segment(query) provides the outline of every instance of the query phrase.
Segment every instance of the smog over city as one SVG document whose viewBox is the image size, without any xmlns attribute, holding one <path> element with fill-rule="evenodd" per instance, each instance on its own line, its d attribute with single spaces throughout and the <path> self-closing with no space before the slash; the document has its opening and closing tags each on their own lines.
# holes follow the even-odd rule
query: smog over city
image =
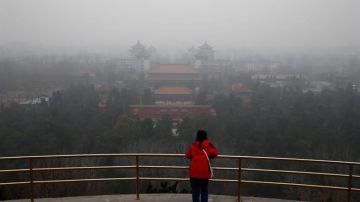
<svg viewBox="0 0 360 202">
<path fill-rule="evenodd" d="M 0 201 L 27 199 L 69 197 L 67 201 L 131 201 L 142 198 L 157 201 L 190 201 L 197 193 L 195 180 L 206 180 L 206 188 L 199 189 L 203 195 L 209 182 L 209 201 L 239 201 L 246 197 L 274 198 L 302 201 L 359 201 L 360 139 L 360 0 L 109 0 L 28 0 L 0 0 Z M 200 156 L 206 168 L 204 172 L 194 167 Z"/>
</svg>

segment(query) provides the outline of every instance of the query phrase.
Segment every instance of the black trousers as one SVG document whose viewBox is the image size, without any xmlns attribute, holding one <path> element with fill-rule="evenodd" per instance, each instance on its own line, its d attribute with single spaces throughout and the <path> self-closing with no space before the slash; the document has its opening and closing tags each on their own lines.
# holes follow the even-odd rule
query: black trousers
<svg viewBox="0 0 360 202">
<path fill-rule="evenodd" d="M 200 194 L 201 196 L 201 202 L 208 202 L 208 179 L 190 178 L 190 180 L 192 191 L 192 198 L 193 202 L 200 202 L 199 197 L 200 199 Z"/>
</svg>

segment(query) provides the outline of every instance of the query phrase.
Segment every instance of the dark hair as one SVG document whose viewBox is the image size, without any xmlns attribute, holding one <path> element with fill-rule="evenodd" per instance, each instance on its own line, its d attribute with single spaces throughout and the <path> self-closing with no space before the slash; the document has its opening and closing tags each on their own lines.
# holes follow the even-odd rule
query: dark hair
<svg viewBox="0 0 360 202">
<path fill-rule="evenodd" d="M 204 139 L 207 139 L 207 132 L 204 130 L 201 129 L 197 131 L 196 140 L 201 143 Z"/>
</svg>

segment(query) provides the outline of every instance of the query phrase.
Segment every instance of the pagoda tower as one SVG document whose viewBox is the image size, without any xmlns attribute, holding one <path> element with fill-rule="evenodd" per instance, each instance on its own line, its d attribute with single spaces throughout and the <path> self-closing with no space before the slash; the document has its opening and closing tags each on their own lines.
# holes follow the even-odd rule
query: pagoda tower
<svg viewBox="0 0 360 202">
<path fill-rule="evenodd" d="M 208 60 L 213 58 L 214 54 L 213 46 L 212 48 L 206 41 L 203 45 L 199 46 L 197 53 L 194 55 L 197 60 L 204 61 Z"/>
<path fill-rule="evenodd" d="M 212 45 L 211 47 L 206 41 L 205 43 L 197 48 L 192 47 L 189 51 L 190 54 L 195 57 L 196 60 L 194 66 L 195 68 L 199 68 L 203 65 L 207 63 L 209 60 L 213 59 L 215 50 L 214 52 Z"/>
<path fill-rule="evenodd" d="M 138 40 L 137 43 L 131 47 L 129 51 L 130 51 L 131 55 L 135 57 L 137 60 L 141 61 L 141 68 L 140 66 L 141 71 L 145 69 L 146 70 L 148 69 L 150 65 L 149 64 L 149 60 L 148 60 L 152 54 L 153 53 L 155 52 L 155 48 L 154 48 L 151 46 L 150 48 L 146 48 L 143 44 L 141 44 Z"/>
</svg>

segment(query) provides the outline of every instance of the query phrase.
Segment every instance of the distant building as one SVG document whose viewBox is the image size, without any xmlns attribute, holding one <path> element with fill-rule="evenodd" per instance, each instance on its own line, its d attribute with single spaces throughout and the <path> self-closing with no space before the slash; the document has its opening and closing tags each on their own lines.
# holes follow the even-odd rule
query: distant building
<svg viewBox="0 0 360 202">
<path fill-rule="evenodd" d="M 238 83 L 231 86 L 231 91 L 233 94 L 235 96 L 241 99 L 241 101 L 245 103 L 249 103 L 251 100 L 252 92 L 246 85 L 239 83 Z"/>
<path fill-rule="evenodd" d="M 270 72 L 270 73 L 279 68 L 279 64 L 277 62 L 269 61 L 242 61 L 241 69 L 242 71 L 251 72 Z"/>
<path fill-rule="evenodd" d="M 303 75 L 297 74 L 256 74 L 251 77 L 252 80 L 261 84 L 262 85 L 266 85 L 273 88 L 298 88 L 303 89 L 305 86 L 306 79 Z"/>
<path fill-rule="evenodd" d="M 142 67 L 142 64 L 140 60 L 136 58 L 132 57 L 128 57 L 130 58 L 121 58 L 117 60 L 116 65 L 117 69 L 124 70 L 129 70 L 127 71 L 133 70 L 140 71 Z"/>
<path fill-rule="evenodd" d="M 337 89 L 345 89 L 352 85 L 353 85 L 353 83 L 352 79 L 348 76 L 343 74 L 341 74 L 334 76 L 332 79 L 332 80 L 334 84 Z"/>
<path fill-rule="evenodd" d="M 140 41 L 136 41 L 138 42 L 129 49 L 131 50 L 129 50 L 132 55 L 139 59 L 146 59 L 150 57 L 151 56 L 151 52 L 142 44 L 141 45 Z"/>
<path fill-rule="evenodd" d="M 251 80 L 266 81 L 283 81 L 295 79 L 305 79 L 304 76 L 297 74 L 256 74 L 251 77 L 253 79 Z"/>
<path fill-rule="evenodd" d="M 18 103 L 21 105 L 34 105 L 38 104 L 47 103 L 49 102 L 50 98 L 46 96 L 42 96 L 34 98 L 33 99 L 20 102 Z"/>
<path fill-rule="evenodd" d="M 308 87 L 302 90 L 304 94 L 305 93 L 310 92 L 314 94 L 319 94 L 324 90 L 334 90 L 335 88 L 330 82 L 324 81 L 311 81 L 310 83 L 309 81 Z"/>
<path fill-rule="evenodd" d="M 111 85 L 107 84 L 98 83 L 94 85 L 94 90 L 99 93 L 109 93 L 113 88 Z"/>
<path fill-rule="evenodd" d="M 185 87 L 175 86 L 170 86 L 165 87 L 161 87 L 158 89 L 154 90 L 155 100 L 156 104 L 167 104 L 165 105 L 174 104 L 181 104 L 188 105 L 193 104 L 193 90 L 190 89 Z"/>
<path fill-rule="evenodd" d="M 99 94 L 99 101 L 98 106 L 101 112 L 105 112 L 107 109 L 108 104 L 109 100 L 109 96 L 105 94 L 101 94 L 100 96 Z"/>
<path fill-rule="evenodd" d="M 205 43 L 197 48 L 193 47 L 189 49 L 189 53 L 195 60 L 193 65 L 194 67 L 200 74 L 201 79 L 205 81 L 217 81 L 224 82 L 221 86 L 222 89 L 224 86 L 227 86 L 226 82 L 228 77 L 231 73 L 232 69 L 232 64 L 233 63 L 228 60 L 222 59 L 216 59 L 214 58 L 214 54 L 215 52 L 213 47 L 211 46 L 206 42 Z"/>
<path fill-rule="evenodd" d="M 206 41 L 203 45 L 199 46 L 200 47 L 196 50 L 197 49 L 189 49 L 193 52 L 196 59 L 201 61 L 205 61 L 213 58 L 214 56 L 214 51 L 213 47 L 211 47 Z"/>
<path fill-rule="evenodd" d="M 168 115 L 173 121 L 174 132 L 178 123 L 182 121 L 185 117 L 195 117 L 203 115 L 208 116 L 215 116 L 216 114 L 215 110 L 209 106 L 205 105 L 194 105 L 194 99 L 193 95 L 194 89 L 198 88 L 201 80 L 200 73 L 191 66 L 190 65 L 168 64 L 164 64 L 155 66 L 146 71 L 145 80 L 146 85 L 151 88 L 155 99 L 155 105 L 135 105 L 131 106 L 134 115 L 141 119 L 150 118 L 156 121 Z"/>
<path fill-rule="evenodd" d="M 200 76 L 199 72 L 195 70 L 195 69 L 188 65 L 187 65 L 166 64 L 168 65 L 158 65 L 151 68 L 147 71 L 145 76 L 145 80 L 148 84 L 149 85 L 156 88 L 163 86 L 185 86 L 191 88 L 193 88 L 199 85 L 201 79 Z"/>
<path fill-rule="evenodd" d="M 123 81 L 129 81 L 138 79 L 138 75 L 139 69 L 129 68 L 122 68 L 117 70 L 117 74 L 119 75 L 119 79 L 121 79 Z"/>
<path fill-rule="evenodd" d="M 98 106 L 100 110 L 100 111 L 105 112 L 107 110 L 109 98 L 109 94 L 113 89 L 114 88 L 110 85 L 106 84 L 95 84 L 94 87 L 94 89 L 98 94 L 99 101 Z"/>
<path fill-rule="evenodd" d="M 155 48 L 151 46 L 148 48 L 147 48 L 142 44 L 138 41 L 137 42 L 137 43 L 131 47 L 129 51 L 130 51 L 131 55 L 135 57 L 137 60 L 141 62 L 141 70 L 146 70 L 149 68 L 150 64 L 149 60 L 148 60 L 151 56 L 156 50 Z"/>
</svg>

